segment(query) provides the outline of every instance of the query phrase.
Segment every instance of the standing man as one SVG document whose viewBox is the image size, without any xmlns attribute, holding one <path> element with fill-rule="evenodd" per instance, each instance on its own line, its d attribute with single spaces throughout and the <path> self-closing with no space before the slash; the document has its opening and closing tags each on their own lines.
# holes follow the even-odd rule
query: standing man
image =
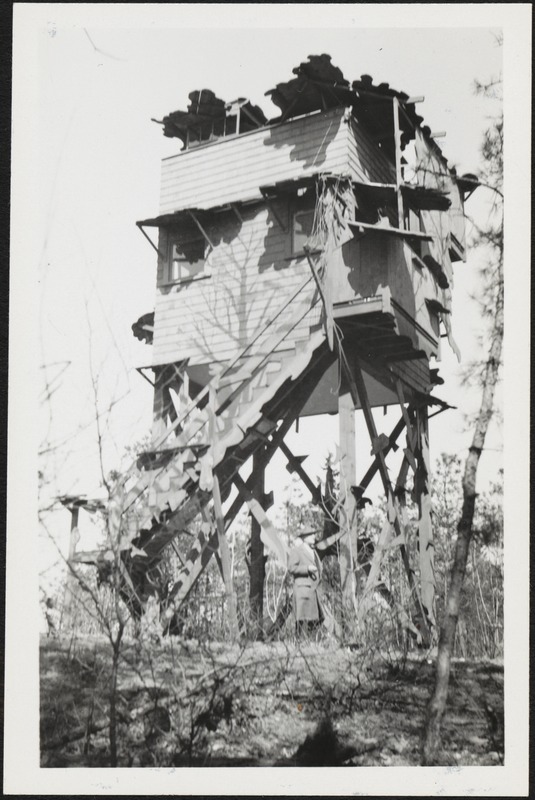
<svg viewBox="0 0 535 800">
<path fill-rule="evenodd" d="M 308 634 L 316 630 L 324 618 L 317 591 L 318 584 L 321 576 L 321 564 L 315 548 L 317 535 L 320 535 L 320 531 L 310 527 L 306 527 L 297 534 L 297 538 L 290 552 L 289 557 L 288 571 L 294 577 L 294 611 L 296 619 L 296 630 L 298 635 Z"/>
</svg>

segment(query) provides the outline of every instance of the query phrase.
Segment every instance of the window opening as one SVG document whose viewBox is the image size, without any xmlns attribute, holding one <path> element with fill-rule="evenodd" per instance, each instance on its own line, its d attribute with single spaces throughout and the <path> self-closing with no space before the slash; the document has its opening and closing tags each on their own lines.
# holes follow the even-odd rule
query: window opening
<svg viewBox="0 0 535 800">
<path fill-rule="evenodd" d="M 186 238 L 178 235 L 171 235 L 169 243 L 167 265 L 167 278 L 166 283 L 186 281 L 204 272 L 206 260 L 206 244 L 203 237 Z"/>
<path fill-rule="evenodd" d="M 312 233 L 314 220 L 314 209 L 294 211 L 292 223 L 292 254 L 304 253 L 304 246 Z"/>
</svg>

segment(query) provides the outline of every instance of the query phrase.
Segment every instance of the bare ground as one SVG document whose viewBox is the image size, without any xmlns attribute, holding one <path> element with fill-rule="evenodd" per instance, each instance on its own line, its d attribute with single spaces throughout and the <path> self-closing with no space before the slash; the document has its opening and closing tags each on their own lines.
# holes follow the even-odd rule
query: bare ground
<svg viewBox="0 0 535 800">
<path fill-rule="evenodd" d="M 337 647 L 331 643 L 298 645 L 250 643 L 241 647 L 215 643 L 201 647 L 197 641 L 128 642 L 123 647 L 117 696 L 118 726 L 118 767 L 219 766 L 418 766 L 420 736 L 434 676 L 434 664 L 425 655 L 373 652 Z M 110 765 L 109 729 L 111 648 L 103 637 L 82 637 L 75 640 L 64 638 L 41 640 L 41 766 L 46 767 L 98 767 Z M 449 704 L 443 727 L 442 765 L 483 766 L 503 764 L 503 667 L 502 663 L 454 661 Z"/>
</svg>

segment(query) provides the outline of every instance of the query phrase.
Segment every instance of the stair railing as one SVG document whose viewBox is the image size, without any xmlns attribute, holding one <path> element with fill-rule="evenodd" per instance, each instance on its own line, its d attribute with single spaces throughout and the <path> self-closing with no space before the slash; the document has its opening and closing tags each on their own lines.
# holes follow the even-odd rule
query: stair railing
<svg viewBox="0 0 535 800">
<path fill-rule="evenodd" d="M 232 360 L 220 373 L 211 380 L 191 402 L 159 439 L 155 443 L 155 451 L 162 445 L 171 433 L 184 422 L 187 418 L 198 406 L 203 399 L 208 397 L 212 383 L 219 381 L 233 369 L 251 348 L 266 332 L 289 306 L 291 305 L 298 296 L 313 280 L 312 275 L 302 284 L 292 296 L 265 325 Z M 281 339 L 282 342 L 291 330 L 295 327 L 295 324 Z M 305 317 L 310 309 L 307 310 L 298 321 Z M 317 304 L 315 301 L 311 307 Z"/>
<path fill-rule="evenodd" d="M 309 276 L 306 280 L 280 308 L 277 312 L 265 325 L 232 360 L 221 372 L 212 379 L 190 403 L 187 408 L 183 411 L 166 431 L 155 441 L 154 450 L 159 448 L 176 428 L 180 426 L 197 407 L 202 400 L 208 396 L 212 386 L 220 382 L 222 378 L 232 370 L 251 348 L 270 328 L 281 315 L 313 281 L 313 277 Z M 255 368 L 256 373 L 275 349 L 318 303 L 320 298 L 316 298 L 306 310 L 292 321 L 291 327 L 287 329 L 270 352 L 265 354 L 263 359 Z M 245 383 L 251 380 L 252 376 L 243 380 L 240 384 L 215 412 L 219 414 L 230 405 L 242 389 Z M 122 513 L 126 512 L 144 493 L 148 487 L 143 487 L 124 508 Z M 203 420 L 190 439 L 199 433 L 207 423 L 207 420 Z M 167 464 L 160 468 L 161 472 L 165 471 Z"/>
</svg>

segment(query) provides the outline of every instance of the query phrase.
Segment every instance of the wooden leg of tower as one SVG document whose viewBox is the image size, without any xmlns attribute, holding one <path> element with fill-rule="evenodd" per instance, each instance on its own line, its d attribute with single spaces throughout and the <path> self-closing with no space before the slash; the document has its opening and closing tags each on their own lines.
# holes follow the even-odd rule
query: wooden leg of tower
<svg viewBox="0 0 535 800">
<path fill-rule="evenodd" d="M 73 620 L 73 606 L 78 582 L 76 577 L 69 567 L 64 599 L 63 610 L 62 614 L 64 626 L 70 624 Z M 69 549 L 68 564 L 71 565 L 76 552 L 76 548 L 80 535 L 78 530 L 79 508 L 75 506 L 71 506 L 71 523 L 69 545 Z"/>
<path fill-rule="evenodd" d="M 168 608 L 165 614 L 168 623 L 179 609 L 181 605 L 187 598 L 207 566 L 218 545 L 218 533 L 216 529 L 207 537 L 201 532 L 197 541 L 186 556 L 181 575 L 169 591 Z M 223 486 L 224 491 L 230 482 L 236 483 L 239 493 L 225 514 L 225 531 L 229 528 L 244 504 L 248 501 L 249 495 L 253 498 L 254 482 L 253 474 L 244 483 L 238 472 L 234 475 L 227 477 Z M 259 455 L 260 469 L 264 470 L 293 423 L 297 409 L 292 408 Z M 301 400 L 300 408 L 305 400 Z"/>
<path fill-rule="evenodd" d="M 378 436 L 360 364 L 358 358 L 354 356 L 354 377 L 346 361 L 342 360 L 343 367 L 348 377 L 348 382 L 355 399 L 359 397 L 372 445 L 375 452 L 378 464 L 378 469 L 383 485 L 387 501 L 387 515 L 394 528 L 397 539 L 402 543 L 405 535 L 398 504 L 395 499 L 384 457 L 384 451 L 388 445 L 385 441 L 384 446 Z M 423 615 L 422 604 L 418 588 L 414 579 L 414 575 L 410 565 L 405 545 L 401 543 L 399 548 L 413 599 Z M 423 619 L 422 630 L 422 638 L 427 638 L 429 633 L 426 619 Z"/>
<path fill-rule="evenodd" d="M 339 413 L 340 493 L 343 498 L 343 504 L 340 510 L 340 527 L 342 531 L 345 527 L 346 534 L 340 539 L 340 568 L 342 595 L 346 609 L 350 608 L 355 606 L 355 570 L 357 562 L 357 534 L 355 522 L 355 511 L 356 501 L 349 488 L 355 484 L 356 476 L 356 456 L 354 410 L 354 404 L 350 393 L 339 394 L 338 409 Z"/>
<path fill-rule="evenodd" d="M 250 562 L 249 570 L 250 578 L 250 587 L 249 596 L 251 619 L 254 637 L 261 640 L 263 633 L 263 605 L 265 574 L 265 559 L 264 546 L 261 539 L 261 526 L 258 520 L 251 513 Z M 264 496 L 264 472 L 263 459 L 256 453 L 253 457 L 253 474 L 255 478 L 253 494 L 256 500 L 262 505 Z"/>
<path fill-rule="evenodd" d="M 154 396 L 153 401 L 153 418 L 152 433 L 153 441 L 157 441 L 160 437 L 164 436 L 166 429 L 165 417 L 166 399 L 165 379 L 164 371 L 160 368 L 155 368 Z"/>
<path fill-rule="evenodd" d="M 213 479 L 213 488 L 214 512 L 218 535 L 218 540 L 220 557 L 227 602 L 227 607 L 230 635 L 231 641 L 236 641 L 238 637 L 237 601 L 232 578 L 230 550 L 226 535 L 225 522 L 223 514 L 218 477 L 214 474 Z"/>
<path fill-rule="evenodd" d="M 404 540 L 404 533 L 408 524 L 405 500 L 405 484 L 408 472 L 409 462 L 405 454 L 396 483 L 396 495 L 398 503 L 398 511 L 402 533 L 394 539 L 395 525 L 386 517 L 379 539 L 375 548 L 365 588 L 359 606 L 358 621 L 363 621 L 372 598 L 373 593 L 380 584 L 380 573 L 382 560 L 387 549 L 396 545 L 405 550 Z M 406 609 L 407 603 L 395 601 L 390 593 L 390 597 L 388 601 L 392 608 L 396 613 L 402 627 L 411 631 L 416 637 L 419 632 L 409 615 Z"/>
<path fill-rule="evenodd" d="M 435 597 L 434 548 L 432 521 L 431 486 L 431 467 L 430 463 L 427 407 L 421 406 L 416 411 L 418 466 L 416 484 L 416 490 L 419 514 L 418 526 L 420 575 L 421 587 L 421 599 L 424 612 L 427 616 L 427 621 L 432 633 L 436 624 L 434 611 Z"/>
</svg>

